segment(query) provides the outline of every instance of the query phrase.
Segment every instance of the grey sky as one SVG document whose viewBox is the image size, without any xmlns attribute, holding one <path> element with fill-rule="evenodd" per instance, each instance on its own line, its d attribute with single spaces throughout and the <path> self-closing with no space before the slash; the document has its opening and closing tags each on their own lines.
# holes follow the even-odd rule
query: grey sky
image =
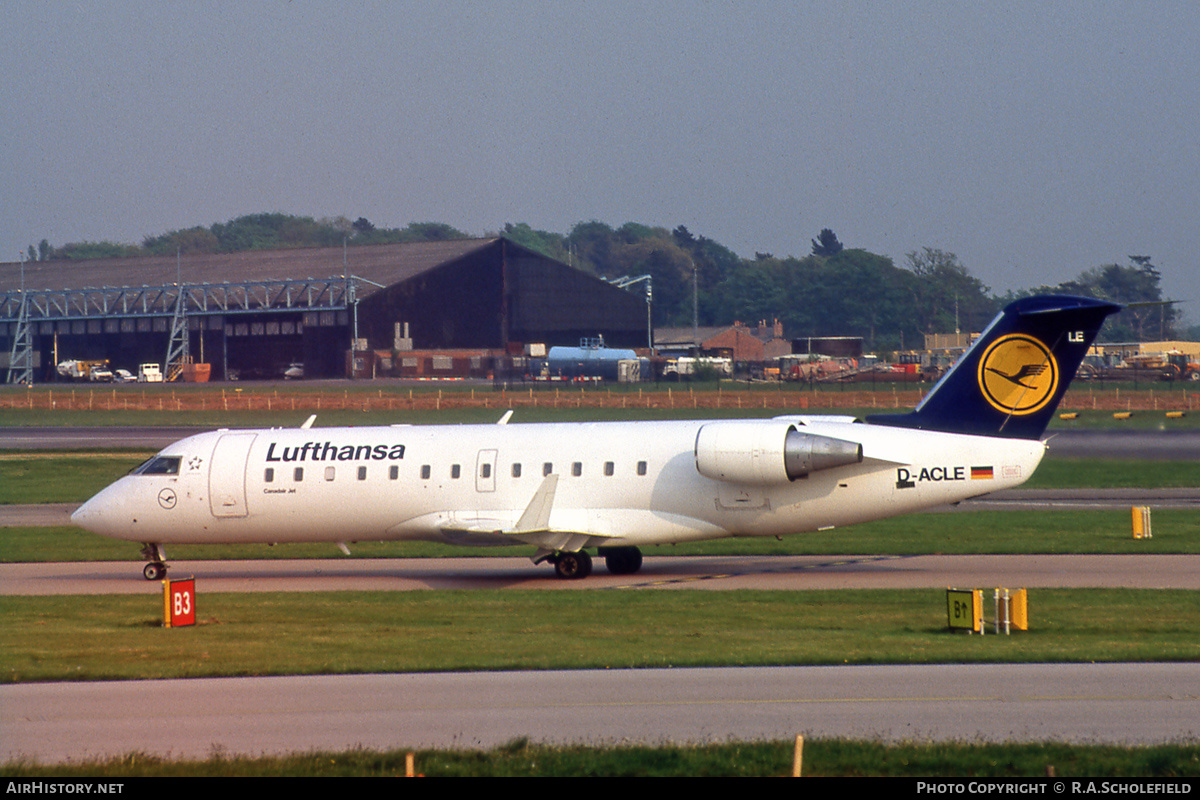
<svg viewBox="0 0 1200 800">
<path fill-rule="evenodd" d="M 137 243 L 147 236 L 268 210 L 320 217 L 365 216 L 380 227 L 439 220 L 479 236 L 512 221 L 562 233 L 583 220 L 687 227 L 741 254 L 805 255 L 819 229 L 830 226 L 844 243 L 895 258 L 928 245 L 956 253 L 971 272 L 997 292 L 1066 280 L 1089 268 L 1148 253 L 1189 319 L 1200 321 L 1200 5 L 1193 2 L 849 2 L 830 3 L 576 2 L 77 2 L 6 0 L 0 7 L 5 36 L 0 137 L 0 261 L 15 261 L 30 243 L 104 240 Z"/>
</svg>

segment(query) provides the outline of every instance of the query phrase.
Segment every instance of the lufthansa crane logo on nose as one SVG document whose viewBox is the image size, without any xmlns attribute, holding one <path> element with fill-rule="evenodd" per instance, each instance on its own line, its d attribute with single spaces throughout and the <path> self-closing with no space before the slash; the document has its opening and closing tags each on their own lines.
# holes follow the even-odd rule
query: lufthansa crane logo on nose
<svg viewBox="0 0 1200 800">
<path fill-rule="evenodd" d="M 979 362 L 978 380 L 981 391 L 989 404 L 1004 414 L 1023 415 L 1032 414 L 1045 407 L 1055 394 L 1059 380 L 1059 370 L 1056 360 L 1047 346 L 1034 337 L 1024 334 L 1010 334 L 1001 337 L 988 347 Z"/>
</svg>

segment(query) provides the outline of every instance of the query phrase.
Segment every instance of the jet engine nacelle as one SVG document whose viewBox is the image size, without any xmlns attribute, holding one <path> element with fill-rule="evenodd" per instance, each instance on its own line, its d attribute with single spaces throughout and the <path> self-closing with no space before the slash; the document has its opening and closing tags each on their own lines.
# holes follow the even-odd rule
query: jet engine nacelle
<svg viewBox="0 0 1200 800">
<path fill-rule="evenodd" d="M 862 444 L 799 431 L 793 423 L 765 422 L 722 422 L 706 424 L 698 432 L 695 447 L 696 466 L 699 473 L 712 479 L 736 483 L 761 485 L 791 482 L 817 471 L 862 462 Z"/>
</svg>

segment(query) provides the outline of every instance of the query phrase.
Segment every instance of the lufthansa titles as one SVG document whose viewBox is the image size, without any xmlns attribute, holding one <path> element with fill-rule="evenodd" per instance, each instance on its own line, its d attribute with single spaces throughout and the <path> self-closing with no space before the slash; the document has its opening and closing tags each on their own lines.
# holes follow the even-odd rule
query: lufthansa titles
<svg viewBox="0 0 1200 800">
<path fill-rule="evenodd" d="M 404 458 L 405 448 L 404 444 L 388 444 L 340 445 L 330 442 L 307 442 L 299 446 L 278 445 L 273 442 L 269 444 L 265 460 L 269 462 L 320 461 L 365 461 L 400 460 Z"/>
</svg>

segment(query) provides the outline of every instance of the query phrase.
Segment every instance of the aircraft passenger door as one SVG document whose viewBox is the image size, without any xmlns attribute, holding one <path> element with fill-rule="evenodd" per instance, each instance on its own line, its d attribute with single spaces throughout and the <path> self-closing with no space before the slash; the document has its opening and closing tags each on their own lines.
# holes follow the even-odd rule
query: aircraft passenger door
<svg viewBox="0 0 1200 800">
<path fill-rule="evenodd" d="M 250 449 L 256 437 L 254 433 L 230 433 L 220 437 L 214 449 L 209 472 L 210 509 L 215 517 L 244 517 L 248 515 L 246 490 L 247 464 Z"/>
<path fill-rule="evenodd" d="M 496 487 L 495 473 L 498 450 L 480 450 L 477 457 L 476 476 L 476 487 L 478 492 L 494 492 Z"/>
</svg>

